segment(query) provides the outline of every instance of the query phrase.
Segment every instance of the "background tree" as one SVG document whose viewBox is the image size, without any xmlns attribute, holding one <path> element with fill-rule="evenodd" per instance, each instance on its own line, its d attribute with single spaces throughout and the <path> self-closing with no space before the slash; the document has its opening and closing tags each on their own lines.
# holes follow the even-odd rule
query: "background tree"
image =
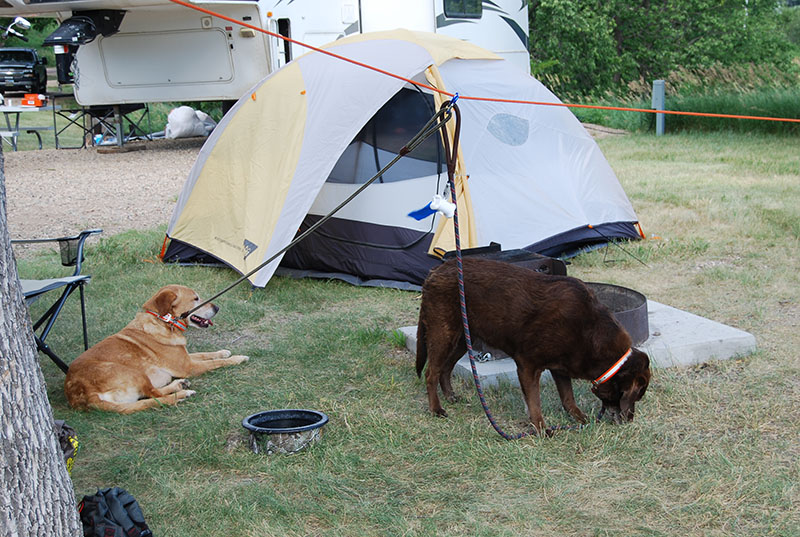
<svg viewBox="0 0 800 537">
<path fill-rule="evenodd" d="M 790 43 L 794 46 L 796 50 L 800 50 L 800 4 L 798 7 L 783 9 L 780 15 L 780 24 Z"/>
<path fill-rule="evenodd" d="M 622 91 L 630 82 L 663 78 L 678 67 L 690 69 L 753 63 L 774 65 L 781 68 L 790 68 L 795 49 L 783 28 L 780 12 L 785 0 L 529 0 L 530 49 L 534 74 L 544 79 L 557 94 L 587 97 Z"/>
<path fill-rule="evenodd" d="M 7 227 L 3 153 L 0 146 L 0 407 L 2 414 L 0 429 L 0 459 L 2 463 L 2 477 L 0 483 L 0 535 L 8 537 L 51 536 L 83 536 L 72 487 L 55 433 L 52 412 L 46 393 L 44 379 L 40 369 L 30 319 L 23 301 Z"/>
<path fill-rule="evenodd" d="M 614 2 L 582 2 L 574 0 L 530 0 L 529 5 L 530 49 L 533 76 L 545 78 L 547 85 L 558 93 L 589 95 L 602 92 L 614 85 L 614 78 L 620 71 L 620 58 L 616 52 L 613 37 L 613 20 L 608 6 Z"/>
</svg>

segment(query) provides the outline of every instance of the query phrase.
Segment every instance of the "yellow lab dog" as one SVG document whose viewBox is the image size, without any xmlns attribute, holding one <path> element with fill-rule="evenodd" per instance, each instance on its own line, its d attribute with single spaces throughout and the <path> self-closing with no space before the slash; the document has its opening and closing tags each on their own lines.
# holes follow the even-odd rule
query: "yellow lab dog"
<svg viewBox="0 0 800 537">
<path fill-rule="evenodd" d="M 187 353 L 185 331 L 187 327 L 206 328 L 213 324 L 210 320 L 220 308 L 210 303 L 202 307 L 185 321 L 177 318 L 202 302 L 193 289 L 178 285 L 169 285 L 162 288 L 142 306 L 143 310 L 121 331 L 106 338 L 82 354 L 70 365 L 65 381 L 65 392 L 70 405 L 77 409 L 93 408 L 126 414 L 162 405 L 174 405 L 195 393 L 189 387 L 188 378 L 221 367 L 238 364 L 248 360 L 247 356 L 232 356 L 229 350 L 204 353 Z"/>
</svg>

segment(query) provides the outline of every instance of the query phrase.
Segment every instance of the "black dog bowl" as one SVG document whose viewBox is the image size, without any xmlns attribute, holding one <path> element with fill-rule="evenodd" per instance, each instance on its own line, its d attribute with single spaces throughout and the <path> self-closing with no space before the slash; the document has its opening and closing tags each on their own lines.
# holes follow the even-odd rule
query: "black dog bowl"
<svg viewBox="0 0 800 537">
<path fill-rule="evenodd" d="M 322 433 L 322 427 L 329 422 L 328 416 L 321 412 L 311 410 L 293 409 L 265 411 L 250 415 L 243 420 L 242 424 L 250 433 L 250 446 L 253 452 L 257 453 L 264 452 L 268 454 L 279 453 L 293 453 L 303 449 L 320 438 Z"/>
<path fill-rule="evenodd" d="M 586 284 L 594 293 L 598 300 L 608 308 L 620 324 L 627 330 L 633 341 L 634 346 L 641 345 L 649 338 L 649 327 L 646 296 L 638 292 L 628 288 L 610 284 L 587 282 Z"/>
</svg>

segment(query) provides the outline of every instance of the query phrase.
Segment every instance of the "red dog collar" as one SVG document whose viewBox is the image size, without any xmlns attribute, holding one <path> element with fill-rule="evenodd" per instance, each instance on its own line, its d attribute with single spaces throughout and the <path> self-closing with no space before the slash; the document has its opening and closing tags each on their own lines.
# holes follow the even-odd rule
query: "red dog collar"
<svg viewBox="0 0 800 537">
<path fill-rule="evenodd" d="M 178 318 L 174 318 L 168 313 L 162 316 L 154 312 L 149 310 L 145 310 L 147 313 L 152 315 L 172 326 L 177 328 L 182 331 L 185 331 L 187 327 L 186 324 L 179 320 Z"/>
<path fill-rule="evenodd" d="M 628 349 L 622 357 L 616 362 L 604 373 L 599 377 L 592 382 L 593 385 L 596 386 L 606 382 L 615 375 L 628 359 L 632 353 L 632 349 Z"/>
</svg>

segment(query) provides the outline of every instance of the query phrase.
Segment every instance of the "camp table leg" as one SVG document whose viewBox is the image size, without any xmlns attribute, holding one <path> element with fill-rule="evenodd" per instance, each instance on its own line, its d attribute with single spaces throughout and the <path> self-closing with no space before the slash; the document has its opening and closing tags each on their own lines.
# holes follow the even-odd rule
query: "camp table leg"
<svg viewBox="0 0 800 537">
<path fill-rule="evenodd" d="M 8 131 L 12 133 L 10 137 L 13 151 L 17 151 L 18 147 L 17 145 L 18 141 L 19 126 L 19 122 L 20 112 L 14 112 L 4 111 L 3 113 Z M 15 116 L 14 117 L 14 124 L 12 127 L 11 115 Z"/>
</svg>

